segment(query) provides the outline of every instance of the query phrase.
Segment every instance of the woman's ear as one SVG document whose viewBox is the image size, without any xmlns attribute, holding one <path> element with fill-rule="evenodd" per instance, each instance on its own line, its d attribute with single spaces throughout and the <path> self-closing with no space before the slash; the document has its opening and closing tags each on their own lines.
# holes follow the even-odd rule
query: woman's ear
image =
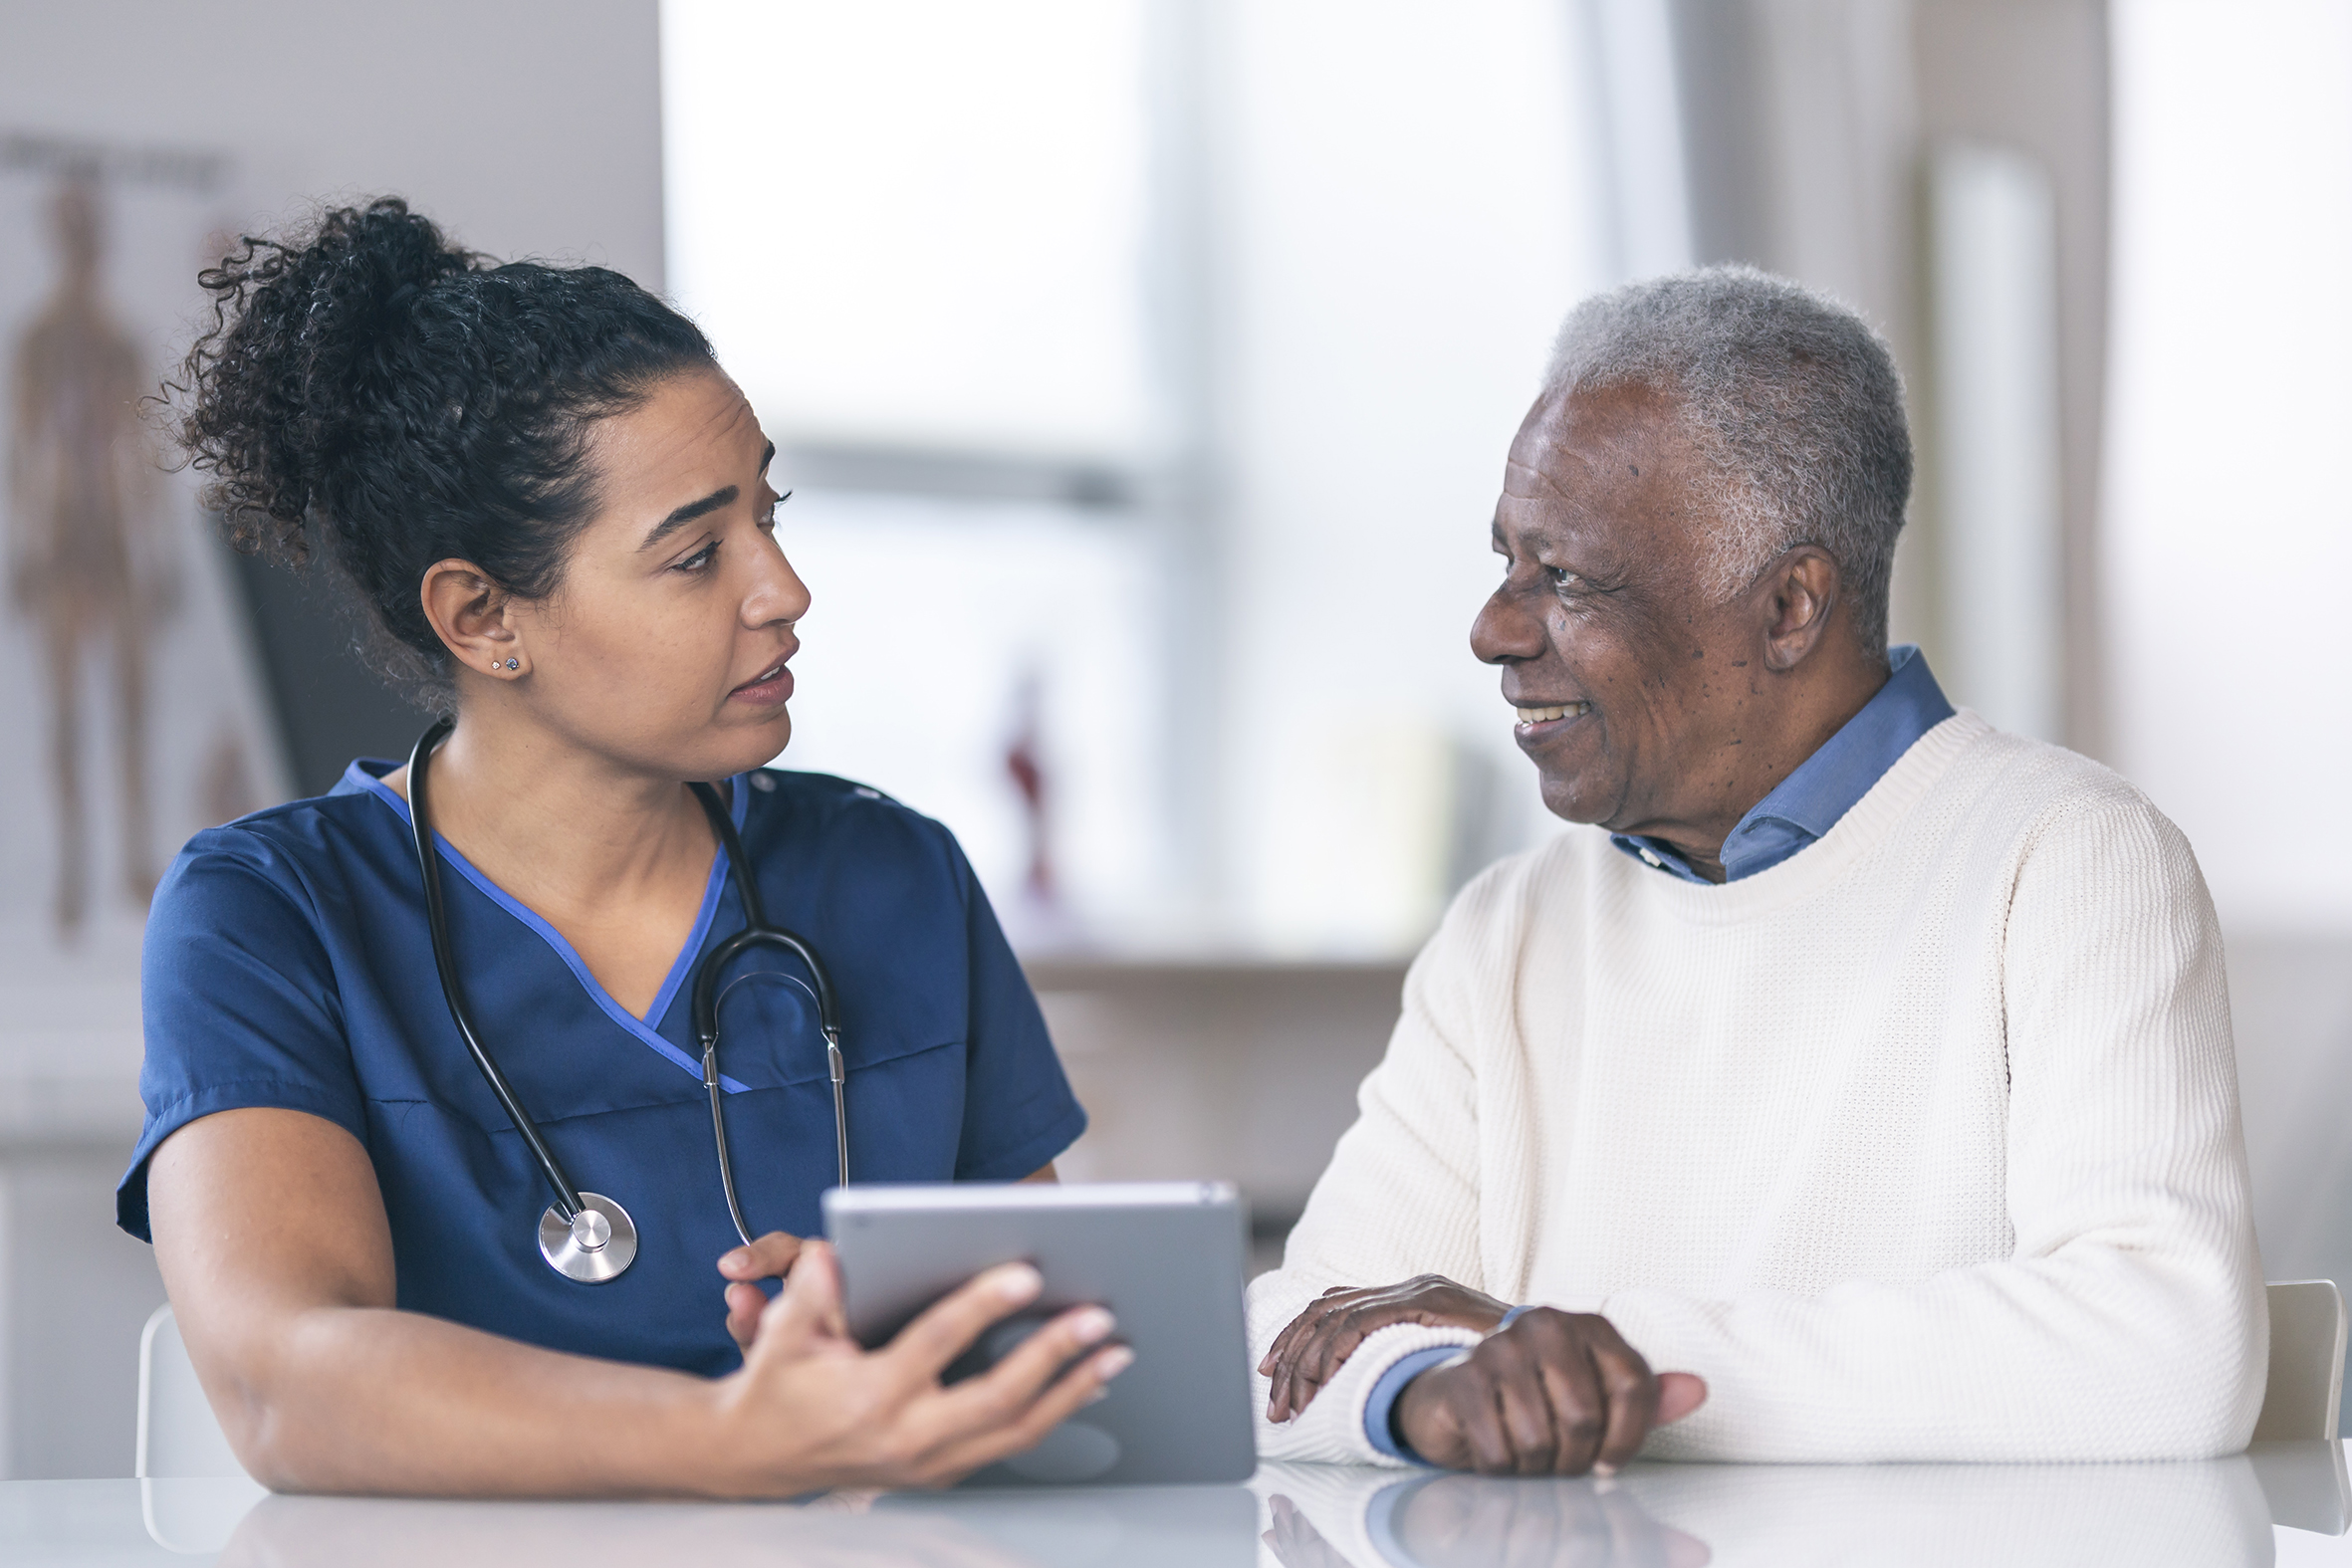
<svg viewBox="0 0 2352 1568">
<path fill-rule="evenodd" d="M 427 567 L 420 584 L 420 602 L 424 615 L 455 660 L 469 671 L 509 680 L 523 672 L 520 640 L 510 612 L 514 599 L 469 561 L 449 558 Z"/>
</svg>

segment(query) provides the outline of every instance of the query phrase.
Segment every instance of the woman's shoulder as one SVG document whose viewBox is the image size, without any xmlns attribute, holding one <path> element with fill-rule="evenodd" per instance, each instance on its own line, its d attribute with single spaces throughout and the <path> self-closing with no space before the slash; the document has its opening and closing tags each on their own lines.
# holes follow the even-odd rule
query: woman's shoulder
<svg viewBox="0 0 2352 1568">
<path fill-rule="evenodd" d="M 767 768 L 742 775 L 747 795 L 742 820 L 747 844 L 766 853 L 795 850 L 850 856 L 869 863 L 877 857 L 921 859 L 964 874 L 964 856 L 952 832 L 945 825 L 867 784 L 826 774 Z"/>
<path fill-rule="evenodd" d="M 374 795 L 382 786 L 355 762 L 332 790 L 263 808 L 191 835 L 156 889 L 156 909 L 167 911 L 193 899 L 205 901 L 236 888 L 273 888 L 306 905 L 327 866 L 346 861 L 355 847 L 378 851 L 404 840 L 405 819 Z"/>
</svg>

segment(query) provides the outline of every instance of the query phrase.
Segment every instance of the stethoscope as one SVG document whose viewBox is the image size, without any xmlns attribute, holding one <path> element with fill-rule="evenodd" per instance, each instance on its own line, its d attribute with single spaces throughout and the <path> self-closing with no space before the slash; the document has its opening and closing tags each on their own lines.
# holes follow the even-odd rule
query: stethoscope
<svg viewBox="0 0 2352 1568">
<path fill-rule="evenodd" d="M 538 1247 L 551 1268 L 573 1280 L 593 1284 L 614 1278 L 629 1266 L 637 1251 L 637 1229 L 622 1206 L 608 1197 L 577 1188 L 473 1027 L 446 923 L 427 792 L 427 775 L 432 752 L 453 727 L 446 717 L 434 723 L 417 741 L 408 759 L 407 785 L 410 821 L 422 879 L 431 944 L 445 1003 L 472 1059 L 526 1144 L 556 1198 L 538 1223 Z M 847 1186 L 849 1173 L 844 1101 L 845 1069 L 833 987 L 816 951 L 802 937 L 769 923 L 730 811 L 717 789 L 707 783 L 690 784 L 720 842 L 743 906 L 746 925 L 697 962 L 693 987 L 691 1019 L 702 1053 L 702 1078 L 708 1094 L 722 1186 L 734 1228 L 747 1245 L 752 1238 L 742 1213 L 732 1172 L 717 1061 L 720 977 L 732 960 L 757 947 L 783 948 L 807 965 L 825 1046 L 835 1128 L 839 1183 Z"/>
</svg>

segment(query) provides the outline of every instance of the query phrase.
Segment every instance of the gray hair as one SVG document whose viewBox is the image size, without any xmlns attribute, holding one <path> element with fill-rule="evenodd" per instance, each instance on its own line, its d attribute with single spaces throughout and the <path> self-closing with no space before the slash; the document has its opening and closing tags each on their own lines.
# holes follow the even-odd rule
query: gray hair
<svg viewBox="0 0 2352 1568">
<path fill-rule="evenodd" d="M 1724 488 L 1710 588 L 1721 599 L 1742 591 L 1779 553 L 1800 545 L 1816 545 L 1836 562 L 1852 602 L 1856 633 L 1873 652 L 1885 648 L 1891 565 L 1912 483 L 1913 459 L 1900 377 L 1887 343 L 1856 312 L 1825 296 L 1746 266 L 1708 268 L 1650 280 L 1586 300 L 1571 313 L 1557 337 L 1545 379 L 1546 398 L 1631 384 L 1650 387 L 1670 398 Z"/>
</svg>

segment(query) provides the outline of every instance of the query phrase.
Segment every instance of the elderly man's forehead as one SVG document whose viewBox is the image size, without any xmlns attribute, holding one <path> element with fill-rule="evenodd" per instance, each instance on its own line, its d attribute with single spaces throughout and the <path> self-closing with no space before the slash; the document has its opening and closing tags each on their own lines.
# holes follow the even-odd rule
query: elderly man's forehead
<svg viewBox="0 0 2352 1568">
<path fill-rule="evenodd" d="M 1597 481 L 1636 477 L 1643 461 L 1655 461 L 1665 448 L 1682 440 L 1679 415 L 1672 399 L 1645 385 L 1622 385 L 1552 395 L 1537 404 L 1524 421 L 1507 459 L 1505 495 L 1523 501 L 1575 500 Z"/>
</svg>

